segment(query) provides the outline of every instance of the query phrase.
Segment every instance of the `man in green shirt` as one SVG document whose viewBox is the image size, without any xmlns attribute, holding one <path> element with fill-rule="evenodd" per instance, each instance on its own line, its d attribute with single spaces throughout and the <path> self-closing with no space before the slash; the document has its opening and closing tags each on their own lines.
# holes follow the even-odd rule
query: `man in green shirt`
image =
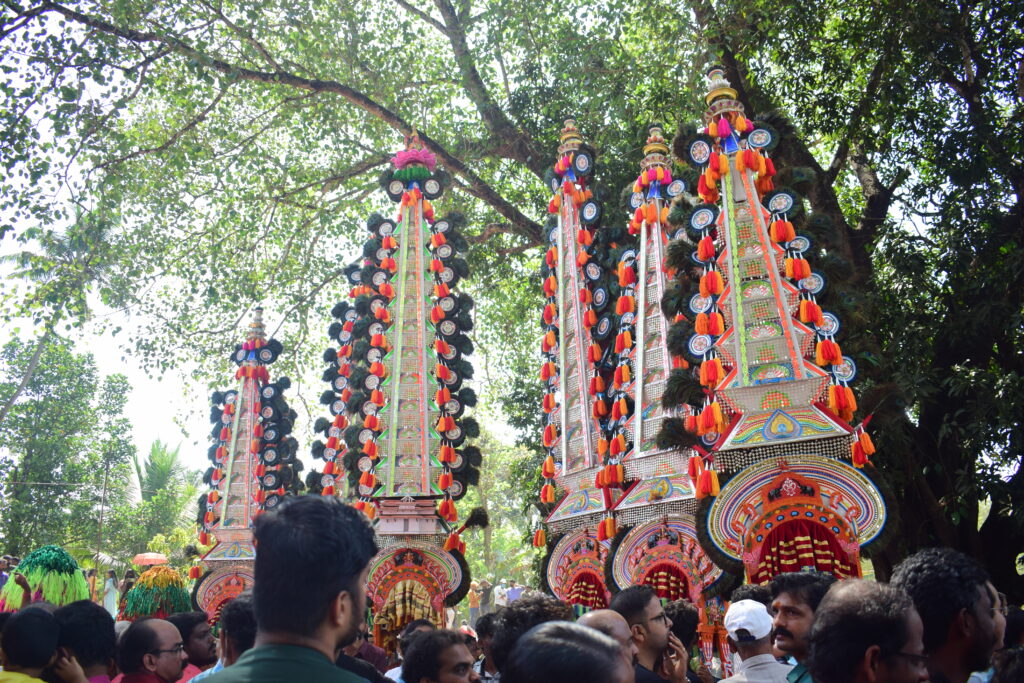
<svg viewBox="0 0 1024 683">
<path fill-rule="evenodd" d="M 773 622 L 776 648 L 797 662 L 787 677 L 790 683 L 814 683 L 806 664 L 809 651 L 809 636 L 818 605 L 836 580 L 832 575 L 820 572 L 804 571 L 776 575 L 770 583 L 772 599 Z"/>
<path fill-rule="evenodd" d="M 364 679 L 335 666 L 336 651 L 355 640 L 364 617 L 366 580 L 369 562 L 378 550 L 372 530 L 362 513 L 332 497 L 302 496 L 291 500 L 274 511 L 262 514 L 256 519 L 253 530 L 256 552 L 253 594 L 257 631 L 255 647 L 241 656 L 235 664 L 208 678 L 208 683 L 279 683 L 305 681 L 328 683 L 364 683 Z"/>
</svg>

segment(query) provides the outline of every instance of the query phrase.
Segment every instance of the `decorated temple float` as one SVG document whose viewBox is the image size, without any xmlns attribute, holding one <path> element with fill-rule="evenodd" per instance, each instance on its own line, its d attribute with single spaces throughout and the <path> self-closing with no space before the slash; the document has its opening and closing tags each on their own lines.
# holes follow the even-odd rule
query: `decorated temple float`
<svg viewBox="0 0 1024 683">
<path fill-rule="evenodd" d="M 688 599 L 701 610 L 701 648 L 707 660 L 716 653 L 727 664 L 722 595 L 742 580 L 762 584 L 778 573 L 810 568 L 843 577 L 860 576 L 861 550 L 877 543 L 887 510 L 868 459 L 874 449 L 862 426 L 851 426 L 856 404 L 849 386 L 857 369 L 835 341 L 840 322 L 816 302 L 826 283 L 805 258 L 813 245 L 793 225 L 804 225 L 801 197 L 790 189 L 774 187 L 771 153 L 779 136 L 770 126 L 749 120 L 720 68 L 711 69 L 703 127 L 680 131 L 672 145 L 676 160 L 685 165 L 675 177 L 668 144 L 659 126 L 650 129 L 637 179 L 627 193 L 628 225 L 617 228 L 593 192 L 594 151 L 584 144 L 573 120 L 566 123 L 553 172 L 549 245 L 543 264 L 542 367 L 545 459 L 540 500 L 551 511 L 533 541 L 547 550 L 543 578 L 552 593 L 582 610 L 605 606 L 614 593 L 631 584 L 650 584 L 664 600 Z"/>
<path fill-rule="evenodd" d="M 477 422 L 463 413 L 477 402 L 474 391 L 465 384 L 472 376 L 470 339 L 472 299 L 459 291 L 459 283 L 469 272 L 462 254 L 468 246 L 458 229 L 462 220 L 458 215 L 435 217 L 432 201 L 440 197 L 448 180 L 433 156 L 413 134 L 381 179 L 382 188 L 399 207 L 394 220 L 375 213 L 366 221 L 369 235 L 360 258 L 345 270 L 351 285 L 349 300 L 336 304 L 328 334 L 334 343 L 324 354 L 326 391 L 320 399 L 332 416 L 319 419 L 314 428 L 322 438 L 313 443 L 313 456 L 324 461 L 323 470 L 310 478 L 309 485 L 324 495 L 340 495 L 346 488 L 355 505 L 374 521 L 381 550 L 371 562 L 367 589 L 376 643 L 393 650 L 398 632 L 409 622 L 423 617 L 443 626 L 445 607 L 457 604 L 468 591 L 470 578 L 460 534 L 468 527 L 486 524 L 486 515 L 476 510 L 460 522 L 456 503 L 479 479 L 480 451 L 466 442 L 480 433 Z"/>
<path fill-rule="evenodd" d="M 235 347 L 230 359 L 236 366 L 233 388 L 213 393 L 210 417 L 212 444 L 207 454 L 211 464 L 202 478 L 210 489 L 198 499 L 199 544 L 212 547 L 190 571 L 190 577 L 196 579 L 192 601 L 214 618 L 223 604 L 252 586 L 255 553 L 251 530 L 253 519 L 263 511 L 277 507 L 286 496 L 298 493 L 302 486 L 299 475 L 303 465 L 296 460 L 298 441 L 290 435 L 296 415 L 282 395 L 291 383 L 285 376 L 271 382 L 269 367 L 284 349 L 279 341 L 267 338 L 261 308 L 257 307 L 244 341 Z"/>
</svg>

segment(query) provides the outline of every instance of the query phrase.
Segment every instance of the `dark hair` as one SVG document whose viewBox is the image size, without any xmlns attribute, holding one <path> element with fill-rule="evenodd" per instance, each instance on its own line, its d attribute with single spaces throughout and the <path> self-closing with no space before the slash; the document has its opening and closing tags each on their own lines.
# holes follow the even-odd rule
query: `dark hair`
<svg viewBox="0 0 1024 683">
<path fill-rule="evenodd" d="M 730 603 L 746 599 L 753 600 L 762 604 L 770 609 L 772 601 L 772 594 L 767 585 L 751 584 L 744 584 L 733 590 L 729 599 Z"/>
<path fill-rule="evenodd" d="M 435 629 L 430 631 L 417 632 L 412 636 L 404 655 L 402 667 L 402 680 L 411 683 L 418 683 L 423 677 L 437 679 L 440 666 L 440 656 L 445 650 L 454 645 L 465 645 L 464 637 L 462 633 L 452 630 Z"/>
<path fill-rule="evenodd" d="M 201 624 L 206 623 L 208 618 L 206 613 L 201 611 L 196 612 L 178 613 L 167 616 L 165 619 L 177 628 L 186 646 L 195 628 Z"/>
<path fill-rule="evenodd" d="M 810 649 L 809 666 L 813 679 L 818 683 L 852 683 L 858 665 L 868 648 L 878 645 L 882 659 L 902 651 L 909 637 L 908 618 L 914 606 L 909 596 L 901 588 L 871 581 L 853 579 L 837 583 L 820 603 L 809 636 Z"/>
<path fill-rule="evenodd" d="M 120 638 L 117 651 L 117 664 L 121 672 L 126 674 L 143 672 L 144 668 L 143 660 L 144 656 L 158 649 L 159 641 L 158 635 L 149 622 L 154 620 L 150 617 L 145 617 L 134 622 L 127 628 Z"/>
<path fill-rule="evenodd" d="M 10 664 L 20 667 L 31 668 L 40 668 L 46 666 L 52 659 L 57 647 L 60 630 L 59 624 L 49 611 L 37 609 L 26 609 L 12 615 L 7 621 L 0 636 L 0 646 Z"/>
<path fill-rule="evenodd" d="M 680 641 L 687 651 L 691 648 L 699 623 L 699 610 L 687 600 L 681 599 L 668 603 L 665 607 L 666 614 L 672 622 L 671 631 Z"/>
<path fill-rule="evenodd" d="M 1008 648 L 1018 647 L 1022 635 L 1024 635 L 1024 611 L 1019 607 L 1011 607 L 1006 616 L 1006 625 L 1004 635 L 1003 647 Z"/>
<path fill-rule="evenodd" d="M 58 645 L 70 649 L 81 665 L 85 667 L 108 664 L 115 657 L 116 647 L 114 620 L 105 608 L 87 599 L 71 603 L 56 610 L 54 616 L 58 623 L 60 631 Z"/>
<path fill-rule="evenodd" d="M 305 636 L 313 635 L 326 618 L 331 603 L 341 591 L 348 591 L 354 599 L 361 588 L 357 583 L 363 570 L 378 550 L 373 531 L 363 514 L 335 497 L 302 496 L 286 498 L 283 505 L 256 518 L 253 528 L 253 536 L 256 549 L 254 591 L 254 609 L 259 629 L 270 632 L 282 632 Z"/>
<path fill-rule="evenodd" d="M 1017 646 L 996 652 L 993 657 L 993 673 L 990 683 L 1018 683 L 1024 679 L 1024 647 Z"/>
<path fill-rule="evenodd" d="M 245 591 L 226 603 L 222 608 L 220 614 L 220 627 L 233 644 L 238 654 L 245 652 L 254 646 L 256 634 L 256 621 L 254 612 L 253 597 L 251 592 Z"/>
<path fill-rule="evenodd" d="M 568 681 L 586 681 L 590 683 L 611 683 L 617 666 L 625 666 L 619 642 L 596 630 L 570 622 L 551 622 L 534 627 L 520 638 L 510 654 L 507 667 L 501 673 L 501 683 L 564 683 Z"/>
<path fill-rule="evenodd" d="M 609 608 L 623 616 L 630 626 L 643 621 L 645 611 L 652 599 L 657 599 L 657 595 L 651 586 L 644 585 L 634 585 L 624 589 L 614 596 L 610 604 Z"/>
<path fill-rule="evenodd" d="M 479 617 L 475 629 L 480 640 L 486 637 L 493 637 L 496 631 L 497 622 L 496 621 L 497 617 L 496 613 L 490 612 Z"/>
<path fill-rule="evenodd" d="M 809 606 L 812 611 L 816 611 L 819 604 L 829 589 L 837 581 L 833 575 L 821 572 L 809 571 L 780 573 L 774 577 L 769 584 L 772 602 L 783 593 L 788 593 Z"/>
<path fill-rule="evenodd" d="M 428 619 L 418 619 L 411 622 L 404 627 L 400 633 L 398 639 L 398 651 L 404 655 L 413 638 L 420 633 L 419 629 L 426 628 L 430 630 L 436 630 L 436 625 Z"/>
<path fill-rule="evenodd" d="M 553 621 L 571 621 L 575 618 L 572 608 L 556 598 L 540 594 L 520 598 L 497 613 L 495 631 L 491 644 L 491 652 L 494 663 L 500 672 L 503 672 L 510 653 L 520 637 L 534 627 L 540 624 Z"/>
<path fill-rule="evenodd" d="M 950 626 L 961 609 L 971 609 L 978 600 L 979 587 L 983 591 L 989 576 L 978 563 L 964 554 L 950 548 L 926 548 L 904 559 L 894 570 L 891 583 L 903 589 L 910 595 L 924 623 L 924 646 L 926 652 L 931 653 L 946 642 Z"/>
</svg>

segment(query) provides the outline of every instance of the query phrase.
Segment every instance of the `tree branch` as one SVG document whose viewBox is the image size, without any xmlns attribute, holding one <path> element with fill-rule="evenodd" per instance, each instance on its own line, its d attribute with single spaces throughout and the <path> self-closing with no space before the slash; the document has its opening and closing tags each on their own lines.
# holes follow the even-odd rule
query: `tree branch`
<svg viewBox="0 0 1024 683">
<path fill-rule="evenodd" d="M 879 57 L 871 71 L 863 93 L 852 113 L 845 129 L 845 134 L 839 143 L 828 168 L 824 173 L 825 181 L 828 185 L 832 185 L 845 164 L 850 148 L 851 138 L 855 136 L 859 130 L 864 117 L 869 111 L 871 104 L 880 85 L 888 63 L 888 54 L 884 52 Z"/>
<path fill-rule="evenodd" d="M 518 128 L 492 99 L 477 69 L 459 16 L 450 0 L 435 0 L 435 4 L 438 8 L 445 23 L 443 31 L 450 41 L 454 55 L 463 79 L 463 85 L 469 97 L 474 103 L 485 124 L 494 136 L 505 141 L 503 156 L 523 164 L 539 178 L 543 178 L 546 168 L 542 155 L 536 148 L 528 134 Z"/>
<path fill-rule="evenodd" d="M 432 17 L 427 13 L 420 9 L 413 6 L 405 0 L 394 0 L 397 4 L 409 12 L 415 15 L 435 28 L 442 33 L 446 33 L 444 25 L 440 22 Z"/>
<path fill-rule="evenodd" d="M 179 38 L 117 26 L 101 19 L 83 14 L 67 7 L 48 1 L 43 3 L 44 11 L 57 13 L 75 22 L 134 43 L 162 43 L 178 54 L 192 59 L 230 78 L 272 85 L 280 85 L 313 92 L 329 92 L 337 95 L 405 135 L 413 134 L 413 126 L 397 114 L 360 91 L 336 81 L 306 78 L 284 71 L 267 72 L 242 67 L 201 52 Z M 542 234 L 541 226 L 526 216 L 497 192 L 465 164 L 423 131 L 418 131 L 420 140 L 449 169 L 466 180 L 465 189 L 473 196 L 484 201 L 513 224 L 526 236 L 539 242 Z M 539 158 L 534 158 L 533 163 L 539 176 L 543 173 Z"/>
</svg>

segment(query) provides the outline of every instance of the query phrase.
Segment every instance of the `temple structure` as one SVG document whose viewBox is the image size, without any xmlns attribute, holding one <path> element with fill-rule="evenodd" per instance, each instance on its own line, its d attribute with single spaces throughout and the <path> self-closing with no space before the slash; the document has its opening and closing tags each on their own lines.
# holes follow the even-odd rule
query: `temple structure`
<svg viewBox="0 0 1024 683">
<path fill-rule="evenodd" d="M 472 299 L 457 288 L 469 271 L 461 255 L 468 245 L 457 229 L 462 219 L 456 215 L 436 219 L 431 201 L 441 196 L 448 177 L 436 168 L 435 157 L 412 135 L 380 183 L 399 209 L 395 221 L 374 213 L 366 223 L 370 234 L 361 259 L 346 270 L 351 284 L 350 301 L 335 305 L 329 335 L 339 345 L 326 350 L 324 379 L 331 387 L 322 397 L 333 418 L 318 420 L 315 429 L 327 438 L 313 443 L 313 455 L 326 461 L 319 484 L 324 495 L 340 495 L 346 480 L 355 505 L 374 521 L 382 550 L 370 564 L 368 588 L 376 642 L 392 649 L 398 632 L 413 619 L 427 618 L 442 626 L 445 606 L 457 603 L 467 592 L 470 580 L 460 533 L 468 526 L 486 522 L 477 512 L 460 524 L 456 503 L 479 478 L 481 453 L 466 441 L 480 434 L 478 424 L 463 413 L 477 402 L 474 391 L 463 384 L 472 377 L 472 367 L 465 358 L 473 352 L 467 333 L 472 327 Z"/>
<path fill-rule="evenodd" d="M 855 361 L 843 355 L 836 341 L 841 322 L 816 302 L 826 283 L 805 257 L 811 250 L 811 239 L 796 232 L 793 221 L 802 219 L 802 199 L 790 189 L 773 187 L 774 168 L 768 155 L 779 137 L 771 127 L 749 120 L 721 68 L 710 69 L 703 132 L 679 142 L 677 150 L 701 174 L 697 189 L 701 203 L 688 212 L 688 229 L 698 247 L 692 258 L 701 272 L 688 312 L 694 324 L 687 351 L 701 364 L 696 377 L 706 394 L 686 426 L 701 438 L 690 464 L 702 501 L 699 522 L 704 547 L 722 568 L 759 584 L 779 573 L 809 568 L 843 577 L 861 576 L 861 550 L 875 542 L 884 527 L 887 509 L 867 458 L 875 451 L 863 427 L 851 425 L 857 404 L 849 385 L 856 373 Z"/>
<path fill-rule="evenodd" d="M 199 498 L 199 540 L 201 545 L 214 544 L 194 570 L 193 577 L 198 579 L 192 596 L 199 608 L 214 616 L 224 602 L 252 585 L 255 553 L 251 531 L 253 519 L 263 511 L 273 509 L 288 495 L 297 493 L 301 486 L 296 439 L 290 436 L 295 416 L 282 395 L 291 383 L 286 377 L 271 382 L 268 366 L 277 359 L 284 347 L 276 340 L 267 338 L 262 317 L 263 309 L 257 307 L 245 341 L 235 347 L 231 357 L 237 367 L 233 389 L 213 393 L 211 415 L 213 444 L 208 453 L 211 465 L 203 476 L 210 489 Z"/>
<path fill-rule="evenodd" d="M 665 600 L 688 599 L 701 610 L 700 646 L 706 661 L 718 656 L 727 673 L 731 662 L 721 621 L 728 590 L 743 580 L 762 584 L 781 572 L 811 569 L 845 577 L 860 576 L 861 549 L 876 542 L 885 523 L 886 507 L 868 459 L 874 449 L 862 426 L 851 425 L 856 406 L 849 384 L 856 372 L 853 360 L 842 355 L 836 339 L 840 322 L 816 302 L 825 279 L 810 269 L 811 239 L 796 232 L 803 201 L 793 190 L 774 187 L 775 170 L 769 155 L 779 136 L 770 126 L 749 120 L 720 68 L 710 70 L 703 127 L 672 142 L 677 162 L 691 165 L 675 177 L 668 144 L 659 126 L 649 129 L 639 174 L 628 195 L 628 228 L 604 226 L 591 188 L 595 153 L 583 143 L 573 120 L 566 123 L 551 181 L 553 222 L 543 269 L 544 295 L 542 366 L 545 458 L 541 502 L 551 510 L 534 543 L 547 548 L 543 577 L 551 592 L 582 610 L 604 606 L 614 593 L 629 585 L 648 584 Z"/>
</svg>

